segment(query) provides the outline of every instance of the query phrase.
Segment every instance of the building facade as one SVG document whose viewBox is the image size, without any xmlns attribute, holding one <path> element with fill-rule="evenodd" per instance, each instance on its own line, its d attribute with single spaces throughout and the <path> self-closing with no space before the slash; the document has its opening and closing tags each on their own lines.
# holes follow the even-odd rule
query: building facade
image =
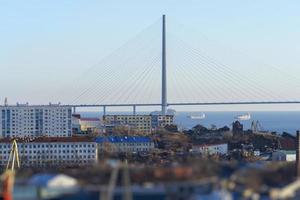
<svg viewBox="0 0 300 200">
<path fill-rule="evenodd" d="M 150 115 L 107 115 L 103 116 L 103 121 L 106 127 L 109 127 L 111 130 L 113 127 L 122 126 L 130 126 L 130 127 L 139 131 L 146 134 L 150 134 L 152 130 L 151 123 L 152 118 L 151 117 Z"/>
<path fill-rule="evenodd" d="M 83 135 L 96 134 L 100 134 L 105 132 L 104 127 L 99 118 L 84 118 L 82 117 L 78 114 L 73 114 L 72 117 L 72 133 L 75 135 Z"/>
<path fill-rule="evenodd" d="M 174 116 L 172 115 L 151 115 L 151 125 L 153 129 L 159 128 L 163 128 L 168 125 L 172 125 L 174 122 Z"/>
<path fill-rule="evenodd" d="M 286 162 L 296 161 L 296 151 L 292 150 L 280 150 L 278 151 L 272 152 L 272 160 L 275 161 L 288 161 Z"/>
<path fill-rule="evenodd" d="M 46 136 L 53 137 L 57 136 L 64 137 L 70 137 L 72 133 L 72 110 L 70 106 L 63 106 L 58 104 L 40 105 L 36 106 L 25 104 L 18 104 L 14 106 L 0 106 L 0 117 L 1 121 L 0 126 L 0 135 L 3 137 L 33 137 Z"/>
<path fill-rule="evenodd" d="M 111 132 L 114 127 L 119 126 L 129 126 L 139 131 L 144 133 L 149 134 L 153 131 L 151 130 L 155 130 L 158 128 L 163 128 L 167 125 L 172 125 L 174 121 L 174 116 L 172 115 L 107 115 L 103 116 L 103 121 L 105 124 L 108 133 Z"/>
<path fill-rule="evenodd" d="M 96 138 L 96 142 L 98 146 L 98 149 L 99 153 L 104 152 L 114 153 L 129 152 L 133 153 L 134 152 L 148 152 L 154 149 L 154 143 L 151 139 L 150 137 L 136 136 L 110 136 L 106 137 L 100 137 Z"/>
<path fill-rule="evenodd" d="M 32 140 L 24 139 L 18 139 L 18 150 L 21 166 L 28 167 L 36 167 L 59 166 L 72 166 L 91 165 L 97 162 L 98 158 L 97 144 L 94 139 L 90 138 L 74 137 L 40 137 Z M 5 166 L 9 157 L 11 145 L 11 141 L 7 138 L 0 139 L 0 165 Z"/>
</svg>

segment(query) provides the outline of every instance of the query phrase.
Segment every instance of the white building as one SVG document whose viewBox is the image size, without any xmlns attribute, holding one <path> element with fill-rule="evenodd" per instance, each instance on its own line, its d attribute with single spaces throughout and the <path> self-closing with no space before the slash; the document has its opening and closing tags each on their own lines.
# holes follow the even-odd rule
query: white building
<svg viewBox="0 0 300 200">
<path fill-rule="evenodd" d="M 192 150 L 192 152 L 197 153 L 205 154 L 205 155 L 222 154 L 220 155 L 227 154 L 228 152 L 228 145 L 227 143 L 223 143 L 221 144 L 207 144 L 197 145 L 193 145 Z"/>
<path fill-rule="evenodd" d="M 54 137 L 58 136 L 63 137 L 67 137 L 71 136 L 72 132 L 72 121 L 71 123 L 72 115 L 72 110 L 70 106 L 63 106 L 58 104 L 40 105 L 18 104 L 14 106 L 5 105 L 7 106 L 0 106 L 0 117 L 1 121 L 0 126 L 0 135 L 3 137 L 24 137 L 29 136 L 33 137 L 44 136 Z"/>
<path fill-rule="evenodd" d="M 29 139 L 18 139 L 18 150 L 21 166 L 26 166 L 28 167 L 33 166 L 37 167 L 58 166 L 69 166 L 86 165 L 90 165 L 96 163 L 98 159 L 98 155 L 97 146 L 95 139 L 82 137 L 39 137 L 41 138 Z M 0 165 L 2 166 L 6 165 L 9 157 L 11 142 L 8 138 L 0 139 Z"/>
<path fill-rule="evenodd" d="M 122 152 L 148 152 L 154 149 L 154 143 L 151 139 L 150 137 L 138 136 L 109 136 L 107 137 L 100 137 L 96 138 L 96 141 L 98 145 L 98 148 L 99 152 L 119 153 Z"/>
<path fill-rule="evenodd" d="M 292 151 L 278 150 L 280 151 L 276 151 L 272 153 L 272 160 L 275 161 L 288 161 L 288 162 L 292 161 L 296 161 L 296 151 Z"/>
</svg>

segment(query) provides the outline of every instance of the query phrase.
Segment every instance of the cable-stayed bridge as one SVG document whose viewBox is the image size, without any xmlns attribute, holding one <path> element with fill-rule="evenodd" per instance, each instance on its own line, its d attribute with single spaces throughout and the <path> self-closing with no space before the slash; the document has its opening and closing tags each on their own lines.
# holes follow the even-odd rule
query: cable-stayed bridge
<svg viewBox="0 0 300 200">
<path fill-rule="evenodd" d="M 207 50 L 214 54 L 218 54 L 220 58 L 216 59 L 212 57 L 205 51 L 200 50 L 192 44 L 187 43 L 176 35 L 168 32 L 164 15 L 162 20 L 147 28 L 141 33 L 118 49 L 76 80 L 72 86 L 76 94 L 68 94 L 75 97 L 68 104 L 75 108 L 82 107 L 102 107 L 105 114 L 107 107 L 132 107 L 134 114 L 137 107 L 152 106 L 161 106 L 162 114 L 165 114 L 168 106 L 211 105 L 234 105 L 257 104 L 299 104 L 300 94 L 297 89 L 300 85 L 299 79 L 275 67 L 248 62 L 242 62 L 248 59 L 240 55 L 228 62 L 227 55 L 232 52 L 228 51 L 215 52 L 214 48 Z M 179 33 L 183 30 L 179 28 L 175 33 Z M 162 31 L 157 31 L 158 27 Z"/>
</svg>

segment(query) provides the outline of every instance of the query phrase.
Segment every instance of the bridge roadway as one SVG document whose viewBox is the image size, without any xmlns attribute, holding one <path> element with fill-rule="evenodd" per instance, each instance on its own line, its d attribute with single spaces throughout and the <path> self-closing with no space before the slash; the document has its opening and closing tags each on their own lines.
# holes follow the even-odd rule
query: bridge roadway
<svg viewBox="0 0 300 200">
<path fill-rule="evenodd" d="M 248 101 L 242 102 L 244 101 L 240 102 L 200 102 L 180 103 L 167 103 L 167 106 L 186 106 L 201 105 L 199 106 L 208 105 L 255 105 L 274 104 L 300 104 L 300 101 Z M 70 106 L 74 108 L 74 111 L 76 111 L 76 108 L 89 107 L 103 107 L 103 113 L 105 116 L 106 112 L 106 108 L 109 107 L 132 107 L 133 109 L 133 114 L 136 114 L 136 107 L 140 107 L 157 106 L 161 106 L 161 104 L 159 103 L 148 103 L 142 104 L 144 103 L 139 103 L 135 104 L 132 103 L 128 104 L 76 104 L 72 105 L 72 104 L 66 106 Z"/>
</svg>

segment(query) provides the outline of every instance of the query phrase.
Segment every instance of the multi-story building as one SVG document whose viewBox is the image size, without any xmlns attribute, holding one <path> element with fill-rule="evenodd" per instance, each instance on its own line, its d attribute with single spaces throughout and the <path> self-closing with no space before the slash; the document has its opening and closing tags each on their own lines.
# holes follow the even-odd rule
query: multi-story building
<svg viewBox="0 0 300 200">
<path fill-rule="evenodd" d="M 150 134 L 152 129 L 151 125 L 151 121 L 152 119 L 150 115 L 107 115 L 103 116 L 103 121 L 107 127 L 111 127 L 124 126 L 129 126 L 132 128 L 144 133 L 149 134 Z"/>
<path fill-rule="evenodd" d="M 72 132 L 72 110 L 70 106 L 63 106 L 59 104 L 39 105 L 18 104 L 13 106 L 10 105 L 0 106 L 0 135 L 3 137 L 24 137 L 31 136 L 29 137 L 48 136 L 52 137 L 56 136 L 67 137 L 71 136 Z"/>
<path fill-rule="evenodd" d="M 70 166 L 87 165 L 91 165 L 97 162 L 98 158 L 97 145 L 95 139 L 91 138 L 81 137 L 41 137 L 33 139 L 18 139 L 18 150 L 21 166 L 26 166 L 28 167 L 33 166 L 37 167 L 58 166 Z M 9 138 L 2 138 L 0 141 L 0 166 L 6 165 L 8 160 L 11 148 L 11 142 Z"/>
<path fill-rule="evenodd" d="M 174 116 L 172 115 L 151 115 L 151 122 L 152 128 L 156 129 L 157 128 L 162 128 L 166 126 L 167 125 L 172 125 L 174 122 Z"/>
<path fill-rule="evenodd" d="M 154 143 L 150 137 L 136 136 L 109 136 L 107 137 L 100 137 L 96 138 L 96 142 L 98 145 L 98 150 L 100 153 L 103 152 L 115 153 L 126 152 L 148 152 L 154 149 Z"/>
</svg>

